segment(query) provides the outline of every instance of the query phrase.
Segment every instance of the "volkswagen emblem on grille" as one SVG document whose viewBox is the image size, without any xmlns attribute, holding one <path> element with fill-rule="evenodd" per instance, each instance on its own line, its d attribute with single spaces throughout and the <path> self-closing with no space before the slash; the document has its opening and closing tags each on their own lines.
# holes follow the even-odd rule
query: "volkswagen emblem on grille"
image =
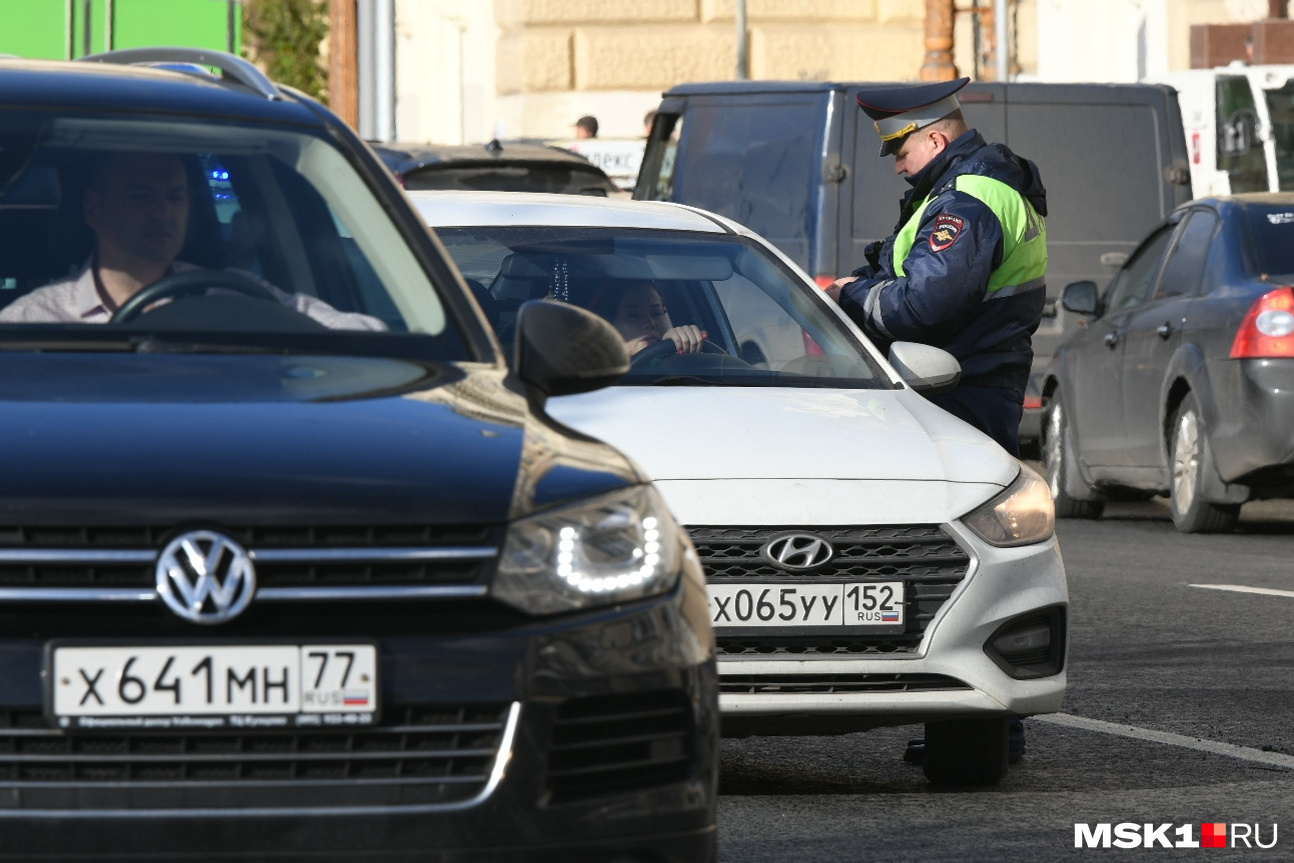
<svg viewBox="0 0 1294 863">
<path fill-rule="evenodd" d="M 834 549 L 830 543 L 818 536 L 807 533 L 791 533 L 774 537 L 761 548 L 761 553 L 768 561 L 781 568 L 792 571 L 806 571 L 815 569 L 831 560 L 834 554 Z"/>
<path fill-rule="evenodd" d="M 255 591 L 256 583 L 254 567 L 247 551 L 232 539 L 216 532 L 199 530 L 182 534 L 168 544 L 159 555 L 155 572 L 157 593 L 171 610 L 181 618 L 201 624 L 216 624 L 226 622 L 238 616 L 248 605 Z"/>
</svg>

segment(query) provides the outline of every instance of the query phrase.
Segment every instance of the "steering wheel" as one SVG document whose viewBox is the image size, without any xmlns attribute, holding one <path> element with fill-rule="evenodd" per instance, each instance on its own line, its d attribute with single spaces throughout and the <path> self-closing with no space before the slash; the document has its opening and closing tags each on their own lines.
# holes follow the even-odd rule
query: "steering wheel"
<svg viewBox="0 0 1294 863">
<path fill-rule="evenodd" d="M 196 269 L 168 275 L 139 291 L 122 304 L 110 318 L 108 323 L 117 324 L 129 322 L 137 317 L 150 306 L 163 299 L 171 299 L 204 293 L 213 287 L 231 291 L 256 299 L 280 303 L 280 298 L 271 288 L 251 278 L 229 270 Z"/>
<path fill-rule="evenodd" d="M 670 339 L 662 339 L 639 352 L 631 358 L 630 368 L 654 367 L 667 358 L 677 354 L 677 345 Z M 709 340 L 703 340 L 702 344 L 701 353 L 722 354 L 726 356 L 728 352 L 719 345 Z"/>
</svg>

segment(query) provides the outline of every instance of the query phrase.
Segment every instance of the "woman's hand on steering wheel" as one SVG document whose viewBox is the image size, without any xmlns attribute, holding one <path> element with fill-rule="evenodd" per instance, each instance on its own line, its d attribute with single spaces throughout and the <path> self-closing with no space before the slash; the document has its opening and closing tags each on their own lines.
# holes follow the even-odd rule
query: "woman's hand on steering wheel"
<svg viewBox="0 0 1294 863">
<path fill-rule="evenodd" d="M 666 338 L 651 344 L 631 356 L 631 368 L 654 367 L 662 361 L 680 355 L 677 346 L 673 340 Z M 707 339 L 703 339 L 699 349 L 693 353 L 706 353 L 727 355 L 728 353 L 723 347 Z"/>
<path fill-rule="evenodd" d="M 663 339 L 673 342 L 676 346 L 676 352 L 682 354 L 697 353 L 702 350 L 707 333 L 694 325 L 687 324 L 671 328 L 664 334 Z"/>
</svg>

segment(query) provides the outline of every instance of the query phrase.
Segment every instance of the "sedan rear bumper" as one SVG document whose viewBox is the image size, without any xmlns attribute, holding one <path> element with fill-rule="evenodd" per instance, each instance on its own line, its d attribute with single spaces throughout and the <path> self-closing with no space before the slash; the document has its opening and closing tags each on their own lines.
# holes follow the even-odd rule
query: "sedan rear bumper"
<svg viewBox="0 0 1294 863">
<path fill-rule="evenodd" d="M 1237 360 L 1210 360 L 1208 364 L 1215 414 L 1210 423 L 1210 441 L 1215 464 L 1220 476 L 1225 482 L 1246 484 L 1262 472 L 1294 465 L 1294 359 L 1265 359 Z"/>
</svg>

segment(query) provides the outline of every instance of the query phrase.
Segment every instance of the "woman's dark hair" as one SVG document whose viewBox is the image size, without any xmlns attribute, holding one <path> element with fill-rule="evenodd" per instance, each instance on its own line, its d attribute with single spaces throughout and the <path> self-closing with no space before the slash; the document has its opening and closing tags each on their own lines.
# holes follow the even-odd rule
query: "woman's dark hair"
<svg viewBox="0 0 1294 863">
<path fill-rule="evenodd" d="M 590 296 L 588 309 L 609 321 L 613 321 L 617 313 L 622 299 L 629 291 L 644 287 L 651 288 L 664 298 L 659 287 L 652 279 L 636 279 L 634 280 L 611 280 L 604 282 L 594 289 Z"/>
</svg>

